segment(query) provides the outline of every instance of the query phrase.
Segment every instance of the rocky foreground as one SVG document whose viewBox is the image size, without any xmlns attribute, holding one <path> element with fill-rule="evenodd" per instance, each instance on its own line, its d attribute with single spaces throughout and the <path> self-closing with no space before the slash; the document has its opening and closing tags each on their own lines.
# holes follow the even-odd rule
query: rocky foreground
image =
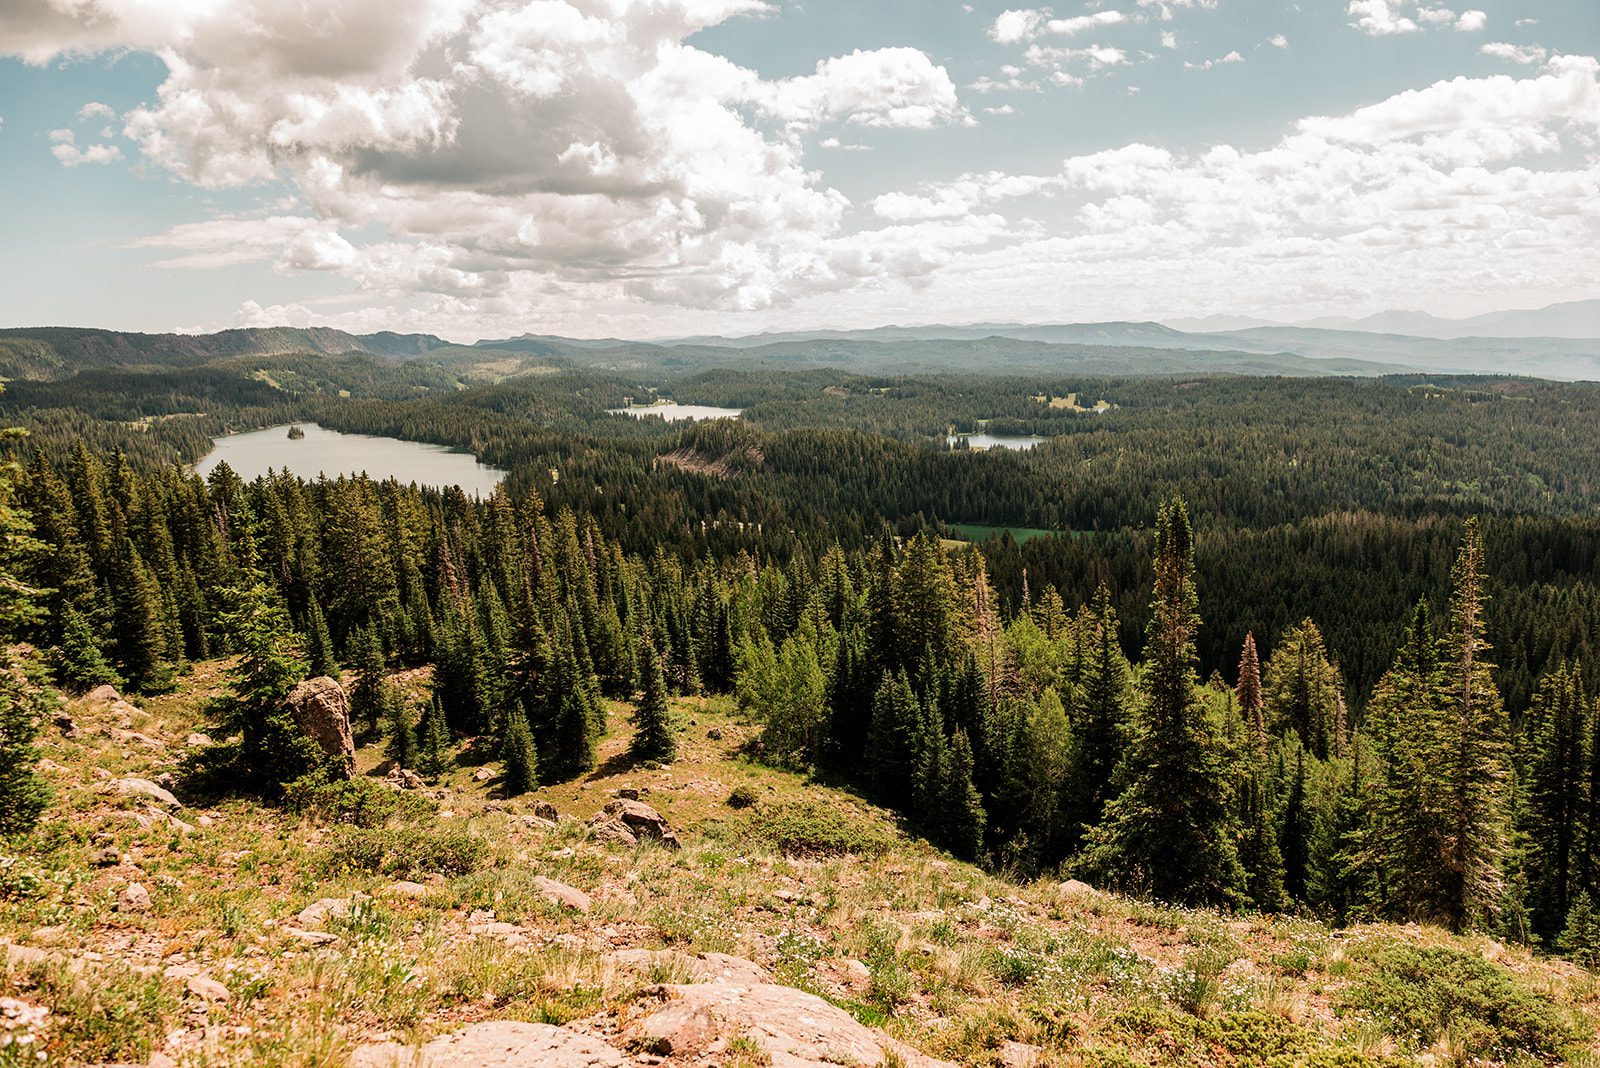
<svg viewBox="0 0 1600 1068">
<path fill-rule="evenodd" d="M 134 703 L 107 689 L 70 704 L 46 734 L 42 766 L 56 794 L 47 827 L 0 858 L 0 1068 L 39 1064 L 410 1066 L 1263 1064 L 1556 1063 L 1594 1057 L 1598 986 L 1588 972 L 1483 938 L 1453 939 L 1438 931 L 1372 926 L 1342 932 L 1288 917 L 1244 919 L 1137 904 L 1070 882 L 1009 883 L 939 855 L 851 796 L 742 759 L 751 732 L 716 702 L 680 702 L 685 738 L 673 767 L 631 767 L 624 756 L 626 707 L 616 705 L 600 768 L 588 777 L 511 800 L 498 796 L 498 767 L 465 751 L 458 767 L 438 783 L 384 764 L 377 745 L 357 746 L 342 717 L 338 684 L 307 684 L 300 718 L 307 732 L 348 761 L 356 780 L 293 790 L 282 807 L 186 793 L 185 756 L 206 744 L 203 700 L 216 689 L 218 665 L 201 665 L 176 695 Z"/>
</svg>

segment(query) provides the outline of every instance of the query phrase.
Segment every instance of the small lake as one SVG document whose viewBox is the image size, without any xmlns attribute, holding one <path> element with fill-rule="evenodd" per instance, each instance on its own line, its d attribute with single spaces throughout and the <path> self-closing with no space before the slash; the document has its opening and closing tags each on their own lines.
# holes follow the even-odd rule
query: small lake
<svg viewBox="0 0 1600 1068">
<path fill-rule="evenodd" d="M 977 450 L 994 448 L 1020 450 L 1032 449 L 1046 441 L 1046 437 L 1018 435 L 998 435 L 981 432 L 963 435 L 949 435 L 946 440 L 953 446 L 964 438 L 970 448 Z"/>
<path fill-rule="evenodd" d="M 288 471 L 307 479 L 365 474 L 377 480 L 390 479 L 436 488 L 459 485 L 468 495 L 489 496 L 507 472 L 478 462 L 472 454 L 444 446 L 368 435 L 342 433 L 311 423 L 299 423 L 305 437 L 297 440 L 289 438 L 289 424 L 214 438 L 214 448 L 193 467 L 203 478 L 224 460 L 245 482 L 267 474 L 269 470 Z"/>
<path fill-rule="evenodd" d="M 738 418 L 743 409 L 681 404 L 674 402 L 610 409 L 607 413 L 628 415 L 637 418 L 643 418 L 647 416 L 659 416 L 668 422 L 695 420 L 706 420 L 724 418 Z"/>
</svg>

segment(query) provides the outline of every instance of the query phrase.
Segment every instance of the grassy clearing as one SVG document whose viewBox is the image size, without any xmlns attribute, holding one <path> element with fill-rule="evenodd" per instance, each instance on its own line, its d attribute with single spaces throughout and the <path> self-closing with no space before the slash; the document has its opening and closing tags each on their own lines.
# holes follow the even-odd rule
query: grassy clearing
<svg viewBox="0 0 1600 1068">
<path fill-rule="evenodd" d="M 99 713 L 77 706 L 78 737 L 51 732 L 43 747 L 57 807 L 44 829 L 0 852 L 0 941 L 12 943 L 0 990 L 0 1016 L 35 1041 L 0 1048 L 0 1068 L 20 1068 L 19 1049 L 45 1050 L 51 1064 L 142 1062 L 161 1052 L 184 1064 L 336 1066 L 363 1040 L 422 1037 L 485 1018 L 574 1023 L 605 1036 L 650 983 L 684 981 L 683 958 L 666 955 L 647 968 L 621 966 L 615 953 L 629 949 L 732 953 L 757 962 L 779 982 L 812 991 L 920 1049 L 964 1064 L 1001 1065 L 1025 1043 L 1044 1065 L 1320 1065 L 1597 1063 L 1594 1034 L 1600 988 L 1587 972 L 1488 941 L 1389 925 L 1335 932 L 1308 921 L 1170 909 L 1043 881 L 1021 886 L 953 861 L 903 834 L 892 817 L 848 794 L 741 758 L 751 733 L 721 698 L 677 702 L 685 733 L 675 765 L 647 770 L 627 764 L 628 706 L 614 705 L 599 768 L 580 779 L 506 801 L 466 763 L 425 796 L 391 794 L 380 784 L 299 784 L 284 809 L 237 801 L 177 812 L 188 833 L 141 799 L 112 792 L 110 778 L 175 770 L 202 697 L 218 685 L 218 665 L 199 665 L 177 693 L 148 701 L 131 728 L 168 741 L 164 751 L 118 743 Z M 581 823 L 626 785 L 680 828 L 684 849 L 599 847 Z M 340 941 L 320 946 L 304 939 L 297 913 L 325 897 L 350 904 L 319 927 Z M 534 880 L 544 875 L 592 895 L 587 916 L 551 904 Z M 224 983 L 229 999 L 213 1002 L 188 988 L 195 974 Z M 552 828 L 532 817 L 535 801 L 550 801 L 565 818 Z M 728 1051 L 730 1063 L 760 1063 L 755 1043 Z M 148 890 L 148 909 L 127 906 L 130 882 Z M 370 746 L 358 761 L 368 771 L 380 761 Z"/>
</svg>

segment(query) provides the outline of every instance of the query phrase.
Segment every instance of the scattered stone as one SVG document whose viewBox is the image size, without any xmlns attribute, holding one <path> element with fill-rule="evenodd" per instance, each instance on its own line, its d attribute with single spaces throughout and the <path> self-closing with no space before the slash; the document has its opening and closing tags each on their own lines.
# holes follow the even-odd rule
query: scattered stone
<svg viewBox="0 0 1600 1068">
<path fill-rule="evenodd" d="M 149 910 L 151 906 L 151 900 L 149 892 L 143 885 L 137 882 L 129 882 L 119 892 L 117 898 L 117 910 L 128 912 L 144 912 Z"/>
<path fill-rule="evenodd" d="M 124 743 L 132 743 L 153 750 L 163 750 L 167 747 L 165 742 L 137 731 L 121 729 L 115 729 L 109 732 L 112 737 Z"/>
<path fill-rule="evenodd" d="M 111 782 L 112 788 L 121 794 L 143 796 L 165 805 L 176 808 L 180 806 L 178 799 L 167 789 L 148 779 L 133 777 L 116 779 Z"/>
<path fill-rule="evenodd" d="M 772 983 L 772 978 L 761 966 L 747 959 L 722 953 L 707 952 L 698 955 L 696 973 L 702 982 L 753 986 Z"/>
<path fill-rule="evenodd" d="M 570 858 L 575 855 L 575 851 L 570 847 L 565 847 L 553 851 L 548 854 L 549 859 L 554 860 L 561 860 Z"/>
<path fill-rule="evenodd" d="M 637 788 L 629 787 L 623 787 L 616 790 L 615 796 L 622 799 L 638 801 L 640 797 L 640 793 Z"/>
<path fill-rule="evenodd" d="M 719 727 L 712 727 L 707 732 L 707 739 L 713 741 L 719 741 L 723 738 L 723 733 Z"/>
<path fill-rule="evenodd" d="M 487 920 L 482 922 L 470 923 L 468 929 L 469 933 L 476 937 L 496 938 L 512 946 L 528 945 L 528 931 L 523 927 L 504 921 Z"/>
<path fill-rule="evenodd" d="M 329 945 L 336 943 L 341 940 L 339 936 L 327 932 L 307 930 L 291 926 L 284 928 L 284 933 L 290 937 L 314 946 Z"/>
<path fill-rule="evenodd" d="M 1008 1040 L 1002 1042 L 999 1051 L 1000 1061 L 1004 1068 L 1033 1068 L 1044 1051 L 1041 1047 L 1015 1041 Z"/>
<path fill-rule="evenodd" d="M 559 820 L 559 815 L 554 805 L 547 800 L 540 799 L 534 801 L 532 805 L 532 815 L 541 819 L 553 822 Z"/>
<path fill-rule="evenodd" d="M 350 1068 L 528 1068 L 622 1068 L 629 1063 L 618 1051 L 595 1038 L 561 1027 L 545 1024 L 514 1022 L 490 1022 L 475 1024 L 427 1043 L 419 1050 L 394 1043 L 373 1044 L 356 1048 L 349 1061 Z"/>
<path fill-rule="evenodd" d="M 185 986 L 188 992 L 206 1000 L 217 1003 L 224 1003 L 231 999 L 231 993 L 224 984 L 208 976 L 202 975 L 193 975 L 186 980 Z"/>
<path fill-rule="evenodd" d="M 340 683 L 326 675 L 301 682 L 289 695 L 286 703 L 302 732 L 340 765 L 346 777 L 353 776 L 355 769 L 355 749 L 348 717 L 349 706 L 347 696 Z"/>
<path fill-rule="evenodd" d="M 427 783 L 421 776 L 412 770 L 399 767 L 394 767 L 385 777 L 385 783 L 397 789 L 410 791 L 424 789 Z"/>
<path fill-rule="evenodd" d="M 495 774 L 492 769 L 485 767 L 480 767 L 473 775 L 474 780 L 480 782 L 486 782 L 493 778 Z"/>
<path fill-rule="evenodd" d="M 63 712 L 56 714 L 53 718 L 53 724 L 65 738 L 78 738 L 78 728 L 73 718 L 69 715 Z"/>
<path fill-rule="evenodd" d="M 417 899 L 426 895 L 428 888 L 423 884 L 412 881 L 401 880 L 391 884 L 386 888 L 386 892 L 392 896 Z"/>
<path fill-rule="evenodd" d="M 210 828 L 214 826 L 216 822 L 214 818 L 208 815 L 202 814 L 197 819 L 198 826 L 202 828 Z"/>
<path fill-rule="evenodd" d="M 949 1063 L 932 1059 L 876 1030 L 862 1025 L 853 1016 L 816 996 L 796 989 L 770 984 L 748 985 L 697 984 L 660 987 L 659 991 L 669 999 L 663 1007 L 631 1026 L 628 1033 L 635 1048 L 687 1061 L 700 1058 L 710 1061 L 735 1037 L 745 1036 L 759 1046 L 776 1068 L 820 1068 L 825 1065 L 898 1063 L 908 1068 L 953 1068 Z"/>
<path fill-rule="evenodd" d="M 185 739 L 185 745 L 189 747 L 204 747 L 212 744 L 211 740 L 207 734 L 199 732 L 190 732 Z"/>
<path fill-rule="evenodd" d="M 97 850 L 90 855 L 90 862 L 93 866 L 102 868 L 115 866 L 121 862 L 121 856 L 117 849 L 109 847 Z"/>
<path fill-rule="evenodd" d="M 591 906 L 591 899 L 588 894 L 569 885 L 541 876 L 536 876 L 533 880 L 533 886 L 545 900 L 555 904 L 573 909 L 580 913 L 589 913 Z"/>
<path fill-rule="evenodd" d="M 679 839 L 667 820 L 652 806 L 637 800 L 619 798 L 608 803 L 603 810 L 605 816 L 624 824 L 636 837 L 653 839 L 672 849 L 680 848 Z"/>
<path fill-rule="evenodd" d="M 297 914 L 296 919 L 300 926 L 312 929 L 323 924 L 330 918 L 343 918 L 349 915 L 352 905 L 352 900 L 348 898 L 323 898 L 307 906 Z"/>
<path fill-rule="evenodd" d="M 1070 879 L 1058 884 L 1058 890 L 1069 897 L 1081 897 L 1090 898 L 1099 896 L 1100 892 L 1088 884 L 1076 879 Z"/>
</svg>

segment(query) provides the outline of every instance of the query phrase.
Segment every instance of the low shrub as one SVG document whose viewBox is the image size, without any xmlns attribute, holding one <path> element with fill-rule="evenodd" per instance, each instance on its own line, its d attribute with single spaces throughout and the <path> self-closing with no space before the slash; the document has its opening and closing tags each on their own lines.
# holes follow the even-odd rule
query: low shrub
<svg viewBox="0 0 1600 1068">
<path fill-rule="evenodd" d="M 755 789 L 747 784 L 741 784 L 731 791 L 726 801 L 727 806 L 736 809 L 744 809 L 754 806 L 759 798 Z"/>
<path fill-rule="evenodd" d="M 470 873 L 483 865 L 487 851 L 484 841 L 464 830 L 440 830 L 407 826 L 390 828 L 343 827 L 336 832 L 325 847 L 323 867 L 329 872 L 361 871 L 400 877 L 432 872 L 453 876 Z"/>
<path fill-rule="evenodd" d="M 793 856 L 818 857 L 840 855 L 877 856 L 888 850 L 892 844 L 892 832 L 879 820 L 845 806 L 802 800 L 759 805 L 750 814 L 748 832 L 777 851 Z"/>
<path fill-rule="evenodd" d="M 1565 1050 L 1586 1038 L 1583 1030 L 1548 997 L 1528 989 L 1510 971 L 1475 954 L 1445 947 L 1420 947 L 1399 944 L 1361 950 L 1353 955 L 1359 973 L 1341 997 L 1341 1008 L 1371 1015 L 1404 1048 L 1416 1051 L 1444 1038 L 1471 1057 L 1507 1058 L 1520 1055 L 1551 1063 L 1561 1062 Z"/>
<path fill-rule="evenodd" d="M 324 771 L 317 771 L 284 785 L 284 805 L 291 812 L 324 824 L 345 824 L 363 828 L 381 827 L 394 819 L 414 821 L 432 817 L 438 806 L 428 799 L 404 792 L 366 778 L 330 779 Z"/>
</svg>

